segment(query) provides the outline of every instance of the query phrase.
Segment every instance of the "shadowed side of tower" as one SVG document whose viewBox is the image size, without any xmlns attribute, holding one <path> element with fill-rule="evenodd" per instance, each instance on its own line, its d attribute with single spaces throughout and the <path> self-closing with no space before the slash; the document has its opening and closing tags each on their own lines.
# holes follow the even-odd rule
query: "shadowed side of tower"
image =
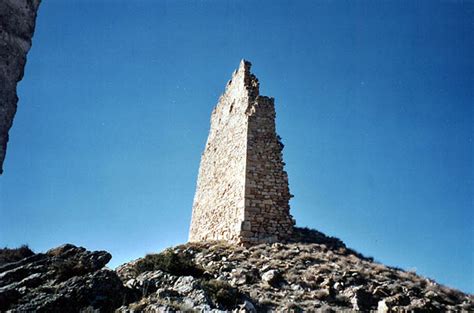
<svg viewBox="0 0 474 313">
<path fill-rule="evenodd" d="M 275 130 L 275 112 L 273 98 L 260 96 L 258 79 L 250 72 L 251 63 L 242 60 L 238 69 L 233 75 L 211 116 L 211 126 L 205 149 L 202 155 L 193 207 L 189 241 L 224 240 L 238 243 L 251 244 L 266 242 L 285 241 L 292 233 L 294 222 L 289 212 L 289 200 L 291 196 L 289 192 L 287 176 L 282 159 L 282 147 Z"/>
<path fill-rule="evenodd" d="M 248 111 L 246 180 L 245 197 L 245 221 L 241 234 L 242 242 L 254 243 L 284 241 L 292 235 L 294 222 L 290 214 L 289 200 L 292 196 L 289 190 L 287 174 L 285 170 L 282 155 L 283 145 L 280 141 L 275 128 L 275 114 L 274 99 L 259 95 L 250 106 Z"/>
</svg>

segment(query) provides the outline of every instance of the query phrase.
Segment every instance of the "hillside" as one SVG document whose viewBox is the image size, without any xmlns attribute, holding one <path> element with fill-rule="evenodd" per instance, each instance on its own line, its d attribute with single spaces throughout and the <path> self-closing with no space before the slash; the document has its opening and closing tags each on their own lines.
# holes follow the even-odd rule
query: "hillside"
<svg viewBox="0 0 474 313">
<path fill-rule="evenodd" d="M 284 311 L 351 310 L 387 312 L 395 310 L 434 311 L 474 311 L 474 297 L 436 283 L 415 273 L 382 265 L 348 248 L 338 239 L 324 236 L 320 232 L 297 228 L 292 243 L 262 244 L 246 248 L 222 242 L 188 243 L 125 264 L 113 271 L 104 267 L 111 257 L 109 253 L 102 251 L 91 252 L 71 245 L 66 245 L 12 262 L 0 265 L 0 311 L 77 312 L 94 309 L 104 312 L 132 312 L 193 311 L 245 310 L 251 312 Z"/>
</svg>

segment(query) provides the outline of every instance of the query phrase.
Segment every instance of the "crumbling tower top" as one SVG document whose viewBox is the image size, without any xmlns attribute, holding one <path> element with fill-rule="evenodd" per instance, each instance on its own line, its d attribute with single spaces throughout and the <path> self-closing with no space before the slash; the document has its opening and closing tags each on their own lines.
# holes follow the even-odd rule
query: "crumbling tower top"
<svg viewBox="0 0 474 313">
<path fill-rule="evenodd" d="M 259 94 L 259 84 L 258 80 L 255 75 L 250 72 L 251 63 L 243 59 L 240 61 L 239 68 L 232 74 L 232 79 L 228 82 L 228 86 L 232 84 L 233 81 L 238 81 L 240 78 L 240 82 L 245 85 L 249 94 L 254 100 Z"/>
<path fill-rule="evenodd" d="M 283 147 L 275 130 L 275 111 L 273 98 L 259 96 L 259 81 L 250 71 L 251 63 L 242 59 L 238 68 L 234 73 L 211 116 L 211 126 L 205 149 L 202 155 L 193 207 L 191 226 L 189 237 L 189 241 L 226 240 L 237 243 L 252 244 L 267 242 L 284 241 L 292 235 L 294 222 L 289 212 L 289 200 L 291 196 L 289 191 L 287 174 L 284 170 L 282 155 Z"/>
</svg>

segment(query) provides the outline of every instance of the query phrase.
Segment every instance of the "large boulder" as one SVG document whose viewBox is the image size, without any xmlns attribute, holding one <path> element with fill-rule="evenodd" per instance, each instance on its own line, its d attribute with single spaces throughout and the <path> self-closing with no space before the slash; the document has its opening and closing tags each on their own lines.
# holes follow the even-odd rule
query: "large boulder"
<svg viewBox="0 0 474 313">
<path fill-rule="evenodd" d="M 130 295 L 115 272 L 103 267 L 111 260 L 111 255 L 105 251 L 88 251 L 84 248 L 67 244 L 43 253 L 35 254 L 17 261 L 0 265 L 0 311 L 9 310 L 16 312 L 32 311 L 45 312 L 55 311 L 60 312 L 77 312 L 87 309 L 98 309 L 102 312 L 109 312 L 126 303 Z"/>
</svg>

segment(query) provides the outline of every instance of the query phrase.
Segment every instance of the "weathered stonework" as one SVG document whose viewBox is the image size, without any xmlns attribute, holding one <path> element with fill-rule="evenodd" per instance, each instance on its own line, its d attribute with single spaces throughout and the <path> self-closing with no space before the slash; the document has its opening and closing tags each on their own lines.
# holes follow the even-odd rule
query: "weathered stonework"
<svg viewBox="0 0 474 313">
<path fill-rule="evenodd" d="M 257 79 L 250 71 L 251 63 L 242 60 L 238 70 L 234 72 L 211 116 L 211 126 L 205 149 L 202 155 L 193 207 L 189 241 L 225 240 L 237 243 L 252 244 L 267 242 L 286 241 L 292 234 L 294 222 L 289 211 L 289 200 L 291 196 L 289 191 L 287 174 L 284 170 L 282 155 L 283 147 L 275 130 L 275 116 L 274 99 L 259 95 L 259 84 Z"/>
<path fill-rule="evenodd" d="M 3 171 L 3 162 L 5 157 L 8 138 L 8 132 L 12 125 L 13 119 L 16 112 L 18 99 L 16 91 L 17 83 L 22 79 L 26 62 L 26 55 L 31 46 L 31 41 L 35 26 L 35 22 L 40 0 L 0 0 L 0 175 Z"/>
</svg>

